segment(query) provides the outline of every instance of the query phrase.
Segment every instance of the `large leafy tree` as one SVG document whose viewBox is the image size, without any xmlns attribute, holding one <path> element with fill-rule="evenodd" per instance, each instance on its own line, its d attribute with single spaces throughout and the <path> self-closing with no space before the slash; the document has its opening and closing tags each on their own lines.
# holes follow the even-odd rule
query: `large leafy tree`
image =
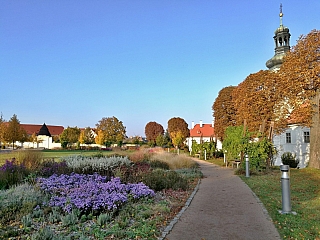
<svg viewBox="0 0 320 240">
<path fill-rule="evenodd" d="M 295 110 L 298 111 L 302 125 L 311 126 L 310 139 L 310 158 L 309 166 L 320 169 L 320 123 L 319 119 L 320 95 L 320 30 L 312 30 L 309 34 L 301 36 L 294 47 L 287 54 L 279 72 L 281 79 L 279 82 L 281 91 L 279 91 L 279 104 L 282 111 L 278 111 L 278 121 L 283 122 L 287 121 L 287 116 Z"/>
<path fill-rule="evenodd" d="M 93 133 L 90 127 L 88 127 L 83 130 L 82 129 L 80 134 L 79 141 L 82 144 L 91 144 L 95 141 Z"/>
<path fill-rule="evenodd" d="M 12 143 L 14 149 L 14 143 L 17 141 L 24 142 L 26 139 L 27 134 L 25 130 L 21 127 L 20 122 L 17 117 L 18 116 L 14 114 L 9 121 L 7 126 L 6 129 L 5 136 L 5 140 Z"/>
<path fill-rule="evenodd" d="M 164 129 L 162 125 L 156 122 L 150 122 L 146 124 L 145 129 L 145 134 L 147 139 L 151 145 L 154 145 L 158 136 L 161 135 L 163 136 L 164 132 Z"/>
<path fill-rule="evenodd" d="M 112 116 L 114 117 L 102 118 L 96 125 L 98 132 L 102 130 L 103 137 L 103 141 L 104 145 L 109 146 L 114 143 L 121 145 L 126 136 L 126 129 L 122 121 L 119 121 L 116 117 Z"/>
<path fill-rule="evenodd" d="M 226 128 L 229 126 L 233 126 L 236 124 L 235 117 L 235 111 L 232 99 L 232 94 L 233 90 L 237 87 L 233 86 L 229 86 L 220 90 L 217 98 L 216 98 L 212 107 L 214 120 L 214 128 L 215 134 L 218 139 L 223 140 L 225 133 Z"/>
<path fill-rule="evenodd" d="M 80 132 L 81 132 L 79 128 L 77 127 L 68 127 L 60 134 L 60 138 L 61 146 L 64 148 L 69 146 L 69 147 L 75 143 L 77 143 L 80 136 Z"/>
<path fill-rule="evenodd" d="M 235 113 L 235 118 L 237 125 L 242 125 L 246 119 L 246 126 L 250 132 L 257 132 L 258 130 L 265 133 L 269 130 L 266 125 L 272 121 L 274 116 L 274 108 L 276 101 L 276 84 L 278 80 L 277 78 L 278 74 L 267 70 L 264 71 L 262 70 L 256 73 L 251 74 L 233 90 L 232 97 L 234 105 Z"/>
<path fill-rule="evenodd" d="M 188 128 L 188 125 L 185 120 L 179 117 L 172 117 L 168 122 L 168 131 L 173 142 L 174 137 L 175 138 L 181 138 L 181 140 L 183 143 L 186 139 L 186 138 L 190 136 L 190 132 Z M 176 143 L 175 146 L 178 146 Z"/>
</svg>

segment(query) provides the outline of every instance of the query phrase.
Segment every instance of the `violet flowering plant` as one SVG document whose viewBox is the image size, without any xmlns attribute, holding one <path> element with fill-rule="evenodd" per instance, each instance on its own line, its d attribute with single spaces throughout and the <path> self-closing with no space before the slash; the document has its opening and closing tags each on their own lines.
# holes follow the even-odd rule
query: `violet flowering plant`
<svg viewBox="0 0 320 240">
<path fill-rule="evenodd" d="M 108 181 L 107 177 L 102 176 L 96 173 L 92 175 L 89 175 L 72 173 L 71 175 L 53 175 L 48 178 L 39 178 L 38 183 L 41 189 L 46 193 L 50 194 L 50 199 L 47 205 L 58 207 L 69 213 L 75 208 L 81 211 L 86 212 L 93 210 L 114 210 L 123 204 L 127 202 L 129 197 L 132 196 L 135 200 L 144 197 L 152 197 L 155 195 L 154 191 L 142 183 L 132 184 L 122 184 L 120 178 L 112 178 Z"/>
</svg>

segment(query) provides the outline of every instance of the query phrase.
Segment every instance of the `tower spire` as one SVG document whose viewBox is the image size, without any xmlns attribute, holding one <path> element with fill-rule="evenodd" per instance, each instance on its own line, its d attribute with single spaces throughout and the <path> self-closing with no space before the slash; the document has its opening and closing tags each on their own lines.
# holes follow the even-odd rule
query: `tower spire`
<svg viewBox="0 0 320 240">
<path fill-rule="evenodd" d="M 280 26 L 276 29 L 274 37 L 273 36 L 275 43 L 275 55 L 270 59 L 266 62 L 266 66 L 271 70 L 278 70 L 283 62 L 283 57 L 285 56 L 286 52 L 290 50 L 290 36 L 289 28 L 283 26 L 282 19 L 283 15 L 282 8 L 282 2 L 280 5 L 280 15 L 279 13 L 280 21 Z"/>
<path fill-rule="evenodd" d="M 280 3 L 280 15 L 279 13 L 280 19 L 280 26 L 283 26 L 282 19 L 283 15 L 282 8 L 282 3 Z"/>
</svg>

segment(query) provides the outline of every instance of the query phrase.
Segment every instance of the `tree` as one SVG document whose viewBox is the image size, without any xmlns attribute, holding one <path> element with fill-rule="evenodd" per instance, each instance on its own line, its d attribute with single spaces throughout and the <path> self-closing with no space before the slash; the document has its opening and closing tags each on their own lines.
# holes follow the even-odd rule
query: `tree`
<svg viewBox="0 0 320 240">
<path fill-rule="evenodd" d="M 65 129 L 64 129 L 60 136 L 61 147 L 62 146 L 64 148 L 69 147 L 75 143 L 77 143 L 78 140 L 80 136 L 80 129 L 77 127 L 69 127 L 69 126 Z"/>
<path fill-rule="evenodd" d="M 233 104 L 235 111 L 235 118 L 237 125 L 242 125 L 245 119 L 249 132 L 255 132 L 260 131 L 265 133 L 269 130 L 265 126 L 267 123 L 273 121 L 274 113 L 274 108 L 276 101 L 276 84 L 278 80 L 277 73 L 266 70 L 264 71 L 262 70 L 256 73 L 251 74 L 233 90 L 232 94 Z"/>
<path fill-rule="evenodd" d="M 279 71 L 281 81 L 279 81 L 281 91 L 279 91 L 278 98 L 279 96 L 278 104 L 282 110 L 284 109 L 287 111 L 278 111 L 277 122 L 287 123 L 288 116 L 293 111 L 299 109 L 301 120 L 301 124 L 311 127 L 310 136 L 310 145 L 309 166 L 320 169 L 320 123 L 319 119 L 320 95 L 320 30 L 312 30 L 309 34 L 300 36 L 300 37 L 295 46 L 286 55 L 283 63 Z"/>
<path fill-rule="evenodd" d="M 176 132 L 174 132 L 171 134 L 172 138 L 172 143 L 173 143 L 175 147 L 179 149 L 182 145 L 185 139 L 185 138 L 182 132 L 180 130 Z"/>
<path fill-rule="evenodd" d="M 179 139 L 181 137 L 183 143 L 186 139 L 186 138 L 190 136 L 190 132 L 188 128 L 188 125 L 184 119 L 177 117 L 173 117 L 175 118 L 171 118 L 168 122 L 168 131 L 173 142 L 175 146 L 178 146 L 180 144 L 175 144 L 173 139 L 175 138 Z M 177 141 L 176 143 L 178 143 Z M 179 132 L 181 133 L 178 133 Z"/>
<path fill-rule="evenodd" d="M 14 148 L 14 144 L 17 140 L 18 141 L 24 142 L 25 140 L 26 135 L 27 135 L 25 130 L 21 127 L 20 122 L 17 117 L 18 116 L 14 114 L 11 118 L 6 129 L 5 138 L 6 141 L 11 142 L 12 142 L 13 146 L 13 150 Z"/>
<path fill-rule="evenodd" d="M 94 136 L 90 127 L 88 127 L 83 130 L 81 130 L 79 138 L 79 142 L 82 144 L 91 144 L 93 143 L 95 139 L 94 140 Z"/>
<path fill-rule="evenodd" d="M 114 117 L 102 118 L 96 125 L 98 132 L 101 130 L 103 134 L 103 141 L 104 145 L 109 146 L 112 144 L 116 143 L 119 145 L 121 145 L 126 136 L 126 129 L 122 122 L 117 119 L 117 118 L 113 116 Z"/>
<path fill-rule="evenodd" d="M 159 134 L 156 138 L 156 145 L 162 147 L 164 147 L 167 143 L 165 136 L 163 134 Z"/>
<path fill-rule="evenodd" d="M 1 144 L 5 142 L 5 138 L 6 128 L 5 121 L 1 112 L 0 117 L 0 150 L 1 148 Z"/>
<path fill-rule="evenodd" d="M 220 90 L 217 98 L 216 98 L 212 107 L 214 120 L 214 129 L 216 137 L 220 140 L 223 141 L 225 133 L 226 128 L 229 126 L 235 126 L 236 124 L 235 115 L 235 111 L 232 99 L 232 94 L 233 90 L 237 87 L 233 86 L 229 86 Z"/>
<path fill-rule="evenodd" d="M 223 150 L 225 151 L 228 159 L 240 159 L 241 157 L 241 152 L 246 152 L 247 148 L 247 143 L 248 145 L 249 139 L 247 134 L 246 132 L 245 137 L 243 133 L 244 131 L 244 127 L 242 126 L 228 126 L 226 130 L 224 139 L 222 145 Z"/>
<path fill-rule="evenodd" d="M 98 133 L 96 137 L 95 138 L 95 143 L 100 145 L 104 145 L 105 141 L 104 143 L 104 134 L 102 130 L 98 130 Z"/>
<path fill-rule="evenodd" d="M 146 124 L 145 129 L 145 134 L 147 139 L 151 145 L 155 145 L 156 144 L 156 140 L 159 135 L 163 135 L 164 133 L 164 129 L 162 125 L 156 122 L 150 122 Z"/>
</svg>

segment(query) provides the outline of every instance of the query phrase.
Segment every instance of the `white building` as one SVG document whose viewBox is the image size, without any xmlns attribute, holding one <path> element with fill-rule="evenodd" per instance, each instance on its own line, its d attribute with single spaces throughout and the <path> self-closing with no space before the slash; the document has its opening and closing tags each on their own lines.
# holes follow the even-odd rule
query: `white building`
<svg viewBox="0 0 320 240">
<path fill-rule="evenodd" d="M 210 124 L 204 124 L 201 119 L 200 122 L 200 123 L 195 125 L 194 121 L 192 121 L 192 126 L 190 130 L 190 137 L 187 138 L 186 141 L 189 148 L 189 151 L 191 151 L 192 147 L 192 141 L 196 141 L 199 144 L 204 142 L 208 142 L 212 141 L 216 142 L 216 149 L 220 150 L 221 148 L 222 150 L 222 144 L 220 140 L 217 140 L 217 139 L 214 132 L 214 127 L 213 122 Z"/>
</svg>

